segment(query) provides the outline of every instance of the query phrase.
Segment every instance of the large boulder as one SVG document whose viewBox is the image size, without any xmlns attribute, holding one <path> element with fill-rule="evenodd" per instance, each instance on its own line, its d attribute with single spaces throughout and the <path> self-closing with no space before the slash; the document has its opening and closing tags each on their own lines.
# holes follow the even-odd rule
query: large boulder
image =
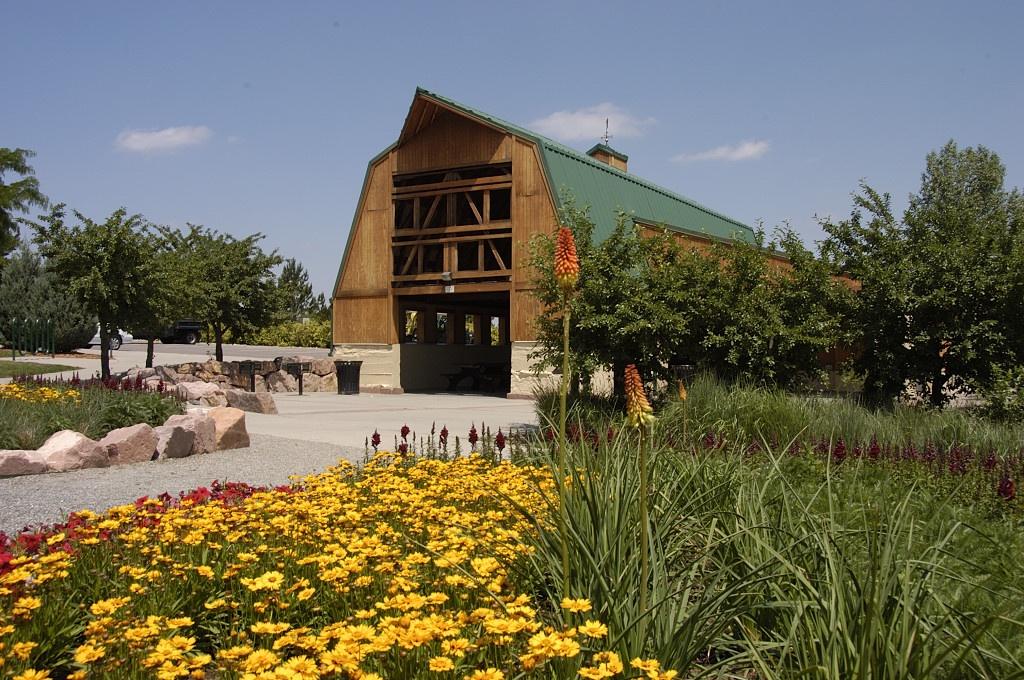
<svg viewBox="0 0 1024 680">
<path fill-rule="evenodd" d="M 224 450 L 249 447 L 250 442 L 245 423 L 245 413 L 241 409 L 230 407 L 218 407 L 210 409 L 209 416 L 213 418 L 216 428 L 216 450 Z"/>
<path fill-rule="evenodd" d="M 320 380 L 319 391 L 324 392 L 329 392 L 333 393 L 337 392 L 338 382 L 336 373 L 332 373 L 327 375 L 322 376 Z"/>
<path fill-rule="evenodd" d="M 113 430 L 97 442 L 105 449 L 111 465 L 116 465 L 143 462 L 152 460 L 157 449 L 157 435 L 153 427 L 144 423 Z"/>
<path fill-rule="evenodd" d="M 158 459 L 172 459 L 188 457 L 192 452 L 195 435 L 194 431 L 190 431 L 179 425 L 165 425 L 154 428 L 158 440 L 156 448 Z"/>
<path fill-rule="evenodd" d="M 212 417 L 200 411 L 192 411 L 182 415 L 172 415 L 165 421 L 165 426 L 171 426 L 180 427 L 193 433 L 194 436 L 190 455 L 206 454 L 216 450 L 216 426 Z"/>
<path fill-rule="evenodd" d="M 205 382 L 197 381 L 195 382 L 182 382 L 177 387 L 179 393 L 183 399 L 193 404 L 200 404 L 214 406 L 224 405 L 227 403 L 222 391 L 217 384 Z"/>
<path fill-rule="evenodd" d="M 242 390 L 231 389 L 224 392 L 227 399 L 227 405 L 233 407 L 246 411 L 267 414 L 277 414 L 278 411 L 272 395 L 266 392 L 249 392 Z"/>
<path fill-rule="evenodd" d="M 160 377 L 164 382 L 172 385 L 177 383 L 180 377 L 173 367 L 160 365 L 155 367 L 156 375 Z"/>
<path fill-rule="evenodd" d="M 320 376 L 313 373 L 303 373 L 303 392 L 315 392 L 320 391 L 321 380 L 322 380 Z"/>
<path fill-rule="evenodd" d="M 140 375 L 142 380 L 145 380 L 156 375 L 156 370 L 153 368 L 143 368 L 137 367 L 135 368 L 129 369 L 126 375 L 129 379 L 134 380 Z"/>
<path fill-rule="evenodd" d="M 307 363 L 312 364 L 316 359 L 315 357 L 308 355 L 287 355 L 285 356 L 279 357 L 274 360 L 275 364 L 279 367 L 283 367 L 285 364 L 298 363 Z"/>
<path fill-rule="evenodd" d="M 41 454 L 34 450 L 0 450 L 0 478 L 43 473 L 47 471 L 47 465 Z"/>
<path fill-rule="evenodd" d="M 195 364 L 189 363 L 182 363 L 177 366 L 177 373 L 184 375 L 193 373 L 195 369 Z"/>
<path fill-rule="evenodd" d="M 220 374 L 224 373 L 224 367 L 223 362 L 217 361 L 213 359 L 210 359 L 202 364 L 201 369 L 203 372 L 214 375 Z"/>
<path fill-rule="evenodd" d="M 268 391 L 277 392 L 293 392 L 297 391 L 297 381 L 295 377 L 283 370 L 279 370 L 269 374 L 266 378 L 266 383 Z"/>
<path fill-rule="evenodd" d="M 269 392 L 266 379 L 261 375 L 257 375 L 255 378 L 255 392 Z"/>
<path fill-rule="evenodd" d="M 108 467 L 110 463 L 105 449 L 97 442 L 90 439 L 83 434 L 70 430 L 62 430 L 50 436 L 47 440 L 37 451 L 44 460 L 49 470 L 59 472 L 78 469 L 100 467 Z"/>
<path fill-rule="evenodd" d="M 329 357 L 313 360 L 310 371 L 320 376 L 332 375 L 336 373 L 334 359 Z"/>
</svg>

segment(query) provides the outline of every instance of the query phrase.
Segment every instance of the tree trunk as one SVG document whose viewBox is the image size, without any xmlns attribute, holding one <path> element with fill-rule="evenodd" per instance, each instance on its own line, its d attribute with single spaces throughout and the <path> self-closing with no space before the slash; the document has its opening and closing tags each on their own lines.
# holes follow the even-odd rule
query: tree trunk
<svg viewBox="0 0 1024 680">
<path fill-rule="evenodd" d="M 218 361 L 223 361 L 223 328 L 220 326 L 215 324 L 213 327 L 215 338 L 215 359 Z"/>
<path fill-rule="evenodd" d="M 147 350 L 145 368 L 152 368 L 154 359 L 154 352 L 155 338 L 147 338 Z"/>
<path fill-rule="evenodd" d="M 615 397 L 622 398 L 625 394 L 625 386 L 624 375 L 626 363 L 621 361 L 618 361 L 613 364 L 613 394 Z"/>
<path fill-rule="evenodd" d="M 945 402 L 944 387 L 948 377 L 943 372 L 941 367 L 934 372 L 931 386 L 930 397 L 930 402 L 933 407 L 942 408 Z"/>
<path fill-rule="evenodd" d="M 105 380 L 110 377 L 110 365 L 109 342 L 110 333 L 107 323 L 100 321 L 100 344 L 101 352 L 100 359 L 101 379 Z"/>
</svg>

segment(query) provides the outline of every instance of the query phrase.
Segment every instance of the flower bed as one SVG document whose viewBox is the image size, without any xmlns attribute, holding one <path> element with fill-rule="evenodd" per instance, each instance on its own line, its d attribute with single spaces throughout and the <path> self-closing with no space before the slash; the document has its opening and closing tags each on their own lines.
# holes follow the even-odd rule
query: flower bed
<svg viewBox="0 0 1024 680">
<path fill-rule="evenodd" d="M 50 435 L 58 431 L 68 429 L 80 432 L 93 439 L 98 439 L 111 430 L 140 423 L 162 425 L 170 415 L 184 413 L 184 407 L 176 396 L 164 391 L 162 384 L 150 389 L 141 381 L 107 381 L 74 379 L 64 382 L 22 377 L 7 385 L 0 385 L 0 449 L 35 449 L 42 445 Z"/>
<path fill-rule="evenodd" d="M 380 454 L 361 471 L 344 464 L 291 486 L 272 489 L 215 486 L 173 500 L 165 496 L 111 509 L 104 517 L 81 512 L 54 533 L 27 534 L 0 545 L 0 642 L 6 662 L 0 674 L 45 670 L 74 677 L 201 677 L 213 671 L 221 678 L 360 678 L 463 677 L 489 679 L 561 676 L 608 677 L 623 670 L 623 661 L 604 647 L 608 630 L 587 615 L 587 601 L 564 601 L 564 612 L 517 589 L 513 572 L 530 551 L 526 537 L 533 529 L 516 509 L 530 509 L 544 516 L 553 484 L 547 470 L 487 462 L 479 457 L 409 462 Z M 672 677 L 653 662 L 636 661 L 649 677 Z"/>
</svg>

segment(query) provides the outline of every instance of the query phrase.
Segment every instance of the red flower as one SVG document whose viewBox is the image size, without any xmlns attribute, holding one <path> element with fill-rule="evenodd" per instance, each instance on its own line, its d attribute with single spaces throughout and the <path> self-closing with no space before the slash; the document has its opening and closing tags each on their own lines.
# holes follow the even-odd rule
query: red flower
<svg viewBox="0 0 1024 680">
<path fill-rule="evenodd" d="M 1000 481 L 997 490 L 998 495 L 1004 499 L 1004 500 L 1011 501 L 1015 498 L 1015 482 L 1008 475 L 1004 475 Z"/>
<path fill-rule="evenodd" d="M 410 429 L 407 424 L 404 424 L 400 430 L 400 434 L 403 440 L 406 440 L 411 430 Z"/>
<path fill-rule="evenodd" d="M 494 441 L 495 445 L 500 453 L 502 452 L 506 444 L 506 438 L 501 429 L 499 428 Z"/>
<path fill-rule="evenodd" d="M 381 442 L 381 437 L 378 431 L 377 432 L 376 428 L 371 438 L 370 442 L 376 452 Z"/>
<path fill-rule="evenodd" d="M 444 425 L 439 433 L 439 440 L 442 446 L 442 447 L 446 447 L 448 442 L 449 432 Z"/>
<path fill-rule="evenodd" d="M 474 424 L 472 424 L 469 432 L 468 439 L 469 443 L 474 447 L 479 440 L 478 434 Z"/>
</svg>

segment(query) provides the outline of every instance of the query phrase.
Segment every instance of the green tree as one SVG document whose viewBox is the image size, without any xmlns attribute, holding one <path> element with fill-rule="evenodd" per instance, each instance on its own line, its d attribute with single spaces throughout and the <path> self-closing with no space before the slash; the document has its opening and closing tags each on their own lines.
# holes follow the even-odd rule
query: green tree
<svg viewBox="0 0 1024 680">
<path fill-rule="evenodd" d="M 185 259 L 186 253 L 175 249 L 179 239 L 168 238 L 167 234 L 173 232 L 168 228 L 162 227 L 146 235 L 151 239 L 152 258 L 149 265 L 151 276 L 147 277 L 148 289 L 134 312 L 134 317 L 127 326 L 134 336 L 147 340 L 146 367 L 153 367 L 155 348 L 155 340 L 164 336 L 165 332 L 179 320 L 194 315 L 197 306 L 195 281 L 190 278 Z"/>
<path fill-rule="evenodd" d="M 110 376 L 109 353 L 109 335 L 118 328 L 130 325 L 138 316 L 154 286 L 152 262 L 154 251 L 147 223 L 141 215 L 128 215 L 124 208 L 115 211 L 102 223 L 93 221 L 75 210 L 78 225 L 66 224 L 64 204 L 59 204 L 32 226 L 35 231 L 35 241 L 49 268 L 56 273 L 71 295 L 76 298 L 85 312 L 95 316 L 99 322 L 101 346 L 101 377 L 106 378 Z"/>
<path fill-rule="evenodd" d="M 323 294 L 314 297 L 313 289 L 306 268 L 294 258 L 284 259 L 282 270 L 277 280 L 277 285 L 282 306 L 282 316 L 287 320 L 301 320 L 304 316 L 321 317 L 326 311 L 326 304 Z"/>
<path fill-rule="evenodd" d="M 725 378 L 796 386 L 818 377 L 823 370 L 818 356 L 839 342 L 840 317 L 850 295 L 845 285 L 831 276 L 830 265 L 808 251 L 790 229 L 780 229 L 777 243 L 767 244 L 759 232 L 756 243 L 718 243 L 706 249 L 680 243 L 675 233 L 667 229 L 648 237 L 639 233 L 626 215 L 620 215 L 613 233 L 598 245 L 592 242 L 593 226 L 586 212 L 569 204 L 562 221 L 574 231 L 581 262 L 580 283 L 572 304 L 571 348 L 573 363 L 584 377 L 603 367 L 612 367 L 618 385 L 625 364 L 637 362 L 649 377 L 669 378 L 669 365 L 690 363 Z M 542 235 L 533 244 L 532 264 L 538 273 L 536 294 L 546 310 L 538 320 L 539 349 L 536 356 L 544 364 L 557 366 L 561 356 L 561 319 L 556 307 L 558 292 L 551 265 L 554 239 Z M 788 262 L 782 263 L 772 257 L 774 248 L 780 249 Z"/>
<path fill-rule="evenodd" d="M 928 155 L 920 189 L 911 198 L 901 221 L 893 215 L 890 197 L 864 184 L 854 198 L 854 210 L 849 220 L 822 223 L 829 236 L 825 246 L 840 267 L 860 283 L 850 329 L 859 351 L 854 365 L 865 378 L 865 396 L 874 403 L 886 403 L 902 394 L 908 381 L 924 387 L 931 405 L 941 408 L 953 393 L 970 391 L 990 384 L 998 367 L 1019 364 L 1022 359 L 1021 317 L 1024 312 L 1022 273 L 1024 266 L 1024 209 L 1019 191 L 1004 189 L 1005 169 L 996 154 L 983 147 L 959 149 L 952 140 L 941 149 Z"/>
<path fill-rule="evenodd" d="M 279 293 L 273 269 L 283 261 L 276 251 L 266 253 L 258 246 L 264 236 L 258 233 L 240 239 L 197 225 L 190 225 L 185 233 L 162 228 L 162 233 L 174 249 L 182 255 L 181 266 L 186 278 L 194 288 L 195 316 L 206 321 L 212 330 L 216 347 L 215 354 L 218 361 L 223 360 L 223 344 L 225 333 L 229 332 L 235 337 L 243 336 L 274 320 L 274 316 L 281 307 Z"/>
<path fill-rule="evenodd" d="M 19 231 L 17 213 L 27 213 L 31 207 L 46 208 L 47 198 L 39 191 L 39 184 L 32 167 L 28 164 L 28 159 L 34 156 L 34 152 L 24 149 L 13 149 L 0 147 L 0 255 L 6 256 L 17 244 Z M 16 173 L 22 178 L 9 183 L 4 180 L 5 173 Z"/>
<path fill-rule="evenodd" d="M 41 256 L 23 243 L 7 259 L 0 285 L 0 331 L 8 333 L 13 319 L 47 319 L 53 322 L 55 349 L 59 352 L 67 352 L 85 346 L 96 331 L 96 318 L 85 312 L 77 299 L 71 296 L 52 270 L 47 269 Z"/>
</svg>

